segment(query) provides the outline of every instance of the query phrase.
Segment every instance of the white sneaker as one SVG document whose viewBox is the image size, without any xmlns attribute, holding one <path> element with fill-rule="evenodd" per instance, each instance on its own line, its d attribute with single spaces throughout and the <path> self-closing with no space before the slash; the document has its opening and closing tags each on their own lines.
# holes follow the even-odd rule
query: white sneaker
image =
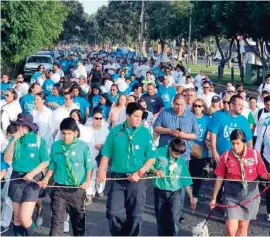
<svg viewBox="0 0 270 237">
<path fill-rule="evenodd" d="M 270 221 L 270 214 L 267 214 L 266 219 L 269 223 Z"/>
<path fill-rule="evenodd" d="M 64 233 L 68 233 L 69 231 L 69 221 L 65 221 L 64 224 Z"/>
<path fill-rule="evenodd" d="M 43 217 L 42 216 L 38 216 L 36 220 L 36 226 L 39 227 L 43 224 Z"/>
</svg>

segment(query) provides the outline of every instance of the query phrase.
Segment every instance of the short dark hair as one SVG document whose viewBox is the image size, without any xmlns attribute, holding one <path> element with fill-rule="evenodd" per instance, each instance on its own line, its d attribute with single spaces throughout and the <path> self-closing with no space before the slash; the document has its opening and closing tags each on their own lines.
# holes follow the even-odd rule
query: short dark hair
<svg viewBox="0 0 270 237">
<path fill-rule="evenodd" d="M 17 126 L 14 124 L 9 124 L 6 131 L 6 134 L 11 134 L 11 135 L 17 132 Z"/>
<path fill-rule="evenodd" d="M 265 80 L 269 78 L 270 78 L 270 74 L 268 74 L 265 76 Z"/>
<path fill-rule="evenodd" d="M 132 88 L 132 91 L 136 90 L 140 87 L 142 87 L 142 84 L 140 83 L 136 83 L 138 84 L 134 84 Z"/>
<path fill-rule="evenodd" d="M 79 134 L 80 132 L 79 128 L 75 120 L 73 119 L 75 118 L 69 117 L 64 119 L 63 119 L 61 123 L 60 124 L 60 129 L 61 131 L 66 130 L 70 130 L 74 132 L 77 131 Z"/>
<path fill-rule="evenodd" d="M 143 112 L 143 108 L 137 103 L 136 102 L 132 102 L 128 104 L 126 108 L 126 114 L 130 116 L 134 113 L 134 112 L 139 110 Z"/>
<path fill-rule="evenodd" d="M 210 82 L 206 80 L 206 82 L 205 80 L 202 84 L 203 87 L 205 84 L 210 84 L 208 85 L 212 84 Z"/>
<path fill-rule="evenodd" d="M 36 94 L 36 96 L 38 96 L 43 100 L 47 99 L 46 98 L 45 93 L 42 91 Z"/>
<path fill-rule="evenodd" d="M 65 91 L 64 96 L 69 95 L 72 100 L 74 97 L 73 93 L 69 91 L 70 92 L 66 92 Z"/>
<path fill-rule="evenodd" d="M 270 95 L 266 96 L 264 99 L 264 103 L 266 103 L 270 101 Z"/>
<path fill-rule="evenodd" d="M 175 152 L 182 154 L 185 153 L 186 149 L 186 145 L 184 140 L 179 138 L 176 138 L 174 139 L 170 142 L 169 147 L 173 150 L 171 151 Z"/>
<path fill-rule="evenodd" d="M 96 107 L 95 109 L 94 107 L 93 114 L 94 115 L 97 113 L 101 113 L 102 115 L 102 109 L 98 107 Z"/>
<path fill-rule="evenodd" d="M 240 95 L 233 95 L 230 99 L 229 104 L 231 104 L 236 103 L 234 102 L 238 99 L 244 100 L 243 99 Z"/>
<path fill-rule="evenodd" d="M 261 94 L 264 95 L 269 95 L 270 94 L 269 91 L 263 90 Z"/>
<path fill-rule="evenodd" d="M 246 135 L 244 131 L 240 129 L 236 129 L 234 130 L 233 130 L 230 136 L 230 141 L 233 141 L 239 139 L 244 143 L 246 143 Z"/>
<path fill-rule="evenodd" d="M 254 100 L 258 101 L 256 100 L 258 99 L 252 96 L 250 98 L 249 96 L 249 101 Z"/>
</svg>

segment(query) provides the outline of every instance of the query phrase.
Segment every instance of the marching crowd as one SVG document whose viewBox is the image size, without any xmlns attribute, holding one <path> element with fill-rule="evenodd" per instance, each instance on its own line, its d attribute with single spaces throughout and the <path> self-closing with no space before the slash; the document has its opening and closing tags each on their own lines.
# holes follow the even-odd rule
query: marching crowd
<svg viewBox="0 0 270 237">
<path fill-rule="evenodd" d="M 50 235 L 57 236 L 69 231 L 69 219 L 75 236 L 85 235 L 85 225 L 86 219 L 85 206 L 91 205 L 93 196 L 103 197 L 107 177 L 113 179 L 109 187 L 106 215 L 112 235 L 140 235 L 143 221 L 143 210 L 146 199 L 146 176 L 157 176 L 153 180 L 156 222 L 159 235 L 179 235 L 185 201 L 185 192 L 189 196 L 191 209 L 195 210 L 197 203 L 200 199 L 202 179 L 204 171 L 210 164 L 214 167 L 214 174 L 217 178 L 209 207 L 214 208 L 217 203 L 228 205 L 237 204 L 238 208 L 225 210 L 225 234 L 231 236 L 247 236 L 249 221 L 255 219 L 260 205 L 260 197 L 244 206 L 242 202 L 251 199 L 259 193 L 259 185 L 254 180 L 270 180 L 270 74 L 258 89 L 259 97 L 252 97 L 245 93 L 242 85 L 233 86 L 230 82 L 226 83 L 226 88 L 219 95 L 215 91 L 215 85 L 203 70 L 193 78 L 181 62 L 164 63 L 154 59 L 137 59 L 133 55 L 118 52 L 89 53 L 87 59 L 81 59 L 79 54 L 58 58 L 51 71 L 46 71 L 44 65 L 40 64 L 28 84 L 20 73 L 14 81 L 4 72 L 1 78 L 1 182 L 2 195 L 1 234 L 7 231 L 13 218 L 14 236 L 33 236 L 35 226 L 42 226 L 42 198 L 49 194 L 51 201 L 51 216 Z M 266 192 L 266 221 L 270 221 L 270 188 Z M 37 219 L 33 222 L 32 215 L 37 208 Z"/>
</svg>

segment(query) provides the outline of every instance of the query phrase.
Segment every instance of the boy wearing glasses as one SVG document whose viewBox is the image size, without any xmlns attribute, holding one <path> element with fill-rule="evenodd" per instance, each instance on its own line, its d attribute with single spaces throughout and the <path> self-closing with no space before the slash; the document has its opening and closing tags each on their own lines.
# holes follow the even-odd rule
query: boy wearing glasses
<svg viewBox="0 0 270 237">
<path fill-rule="evenodd" d="M 181 156 L 185 151 L 186 149 L 185 141 L 177 138 L 172 140 L 168 146 L 158 148 L 157 151 L 158 155 L 152 172 L 156 174 L 159 178 L 153 180 L 154 191 L 155 207 L 155 211 L 158 229 L 158 236 L 179 236 L 180 226 L 179 222 L 181 211 L 180 213 L 181 191 L 182 187 L 184 187 L 189 196 L 191 207 L 194 211 L 196 207 L 196 203 L 192 194 L 192 190 L 190 186 L 192 184 L 192 180 L 189 173 L 187 165 L 185 161 Z M 182 176 L 185 178 L 178 178 Z"/>
</svg>

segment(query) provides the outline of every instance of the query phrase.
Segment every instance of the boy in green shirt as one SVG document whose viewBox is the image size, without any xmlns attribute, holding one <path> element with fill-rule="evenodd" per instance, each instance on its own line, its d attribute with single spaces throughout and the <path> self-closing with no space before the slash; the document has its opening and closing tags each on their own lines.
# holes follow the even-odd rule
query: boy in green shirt
<svg viewBox="0 0 270 237">
<path fill-rule="evenodd" d="M 157 149 L 158 155 L 152 172 L 156 174 L 159 178 L 153 180 L 154 191 L 155 205 L 155 211 L 157 222 L 158 228 L 158 232 L 159 236 L 179 236 L 180 225 L 179 224 L 180 212 L 181 192 L 181 188 L 185 187 L 190 199 L 191 208 L 195 210 L 196 206 L 196 202 L 195 202 L 192 194 L 192 190 L 190 186 L 192 184 L 192 180 L 185 161 L 184 159 L 179 156 L 184 153 L 186 148 L 185 141 L 177 138 L 172 140 L 169 146 L 161 147 Z M 179 178 L 180 176 L 185 178 Z"/>
<path fill-rule="evenodd" d="M 143 209 L 145 204 L 146 194 L 146 187 L 145 180 L 139 180 L 145 175 L 146 171 L 150 169 L 154 163 L 157 156 L 156 152 L 156 148 L 153 144 L 152 137 L 148 129 L 142 126 L 141 124 L 143 112 L 141 107 L 137 104 L 133 102 L 128 104 L 126 109 L 127 121 L 114 127 L 108 136 L 102 150 L 102 157 L 97 176 L 97 181 L 102 182 L 106 180 L 106 172 L 108 165 L 110 165 L 111 171 L 111 176 L 114 178 L 126 178 L 126 180 L 119 180 L 113 181 L 108 194 L 106 215 L 109 221 L 110 231 L 113 236 L 140 236 L 143 218 Z"/>
<path fill-rule="evenodd" d="M 92 171 L 95 166 L 94 160 L 90 153 L 88 144 L 78 139 L 79 133 L 79 129 L 76 122 L 73 118 L 69 117 L 63 120 L 60 125 L 60 129 L 62 134 L 62 139 L 53 143 L 51 150 L 51 160 L 49 165 L 49 169 L 44 179 L 40 183 L 40 187 L 45 188 L 48 184 L 49 179 L 53 176 L 56 186 L 63 186 L 63 188 L 61 187 L 54 188 L 51 194 L 51 207 L 52 215 L 50 236 L 63 236 L 64 224 L 67 210 L 70 217 L 73 229 L 74 236 L 85 236 L 85 210 L 84 203 L 86 196 L 86 189 L 90 187 Z M 64 186 L 77 186 L 79 188 L 68 188 Z"/>
</svg>

